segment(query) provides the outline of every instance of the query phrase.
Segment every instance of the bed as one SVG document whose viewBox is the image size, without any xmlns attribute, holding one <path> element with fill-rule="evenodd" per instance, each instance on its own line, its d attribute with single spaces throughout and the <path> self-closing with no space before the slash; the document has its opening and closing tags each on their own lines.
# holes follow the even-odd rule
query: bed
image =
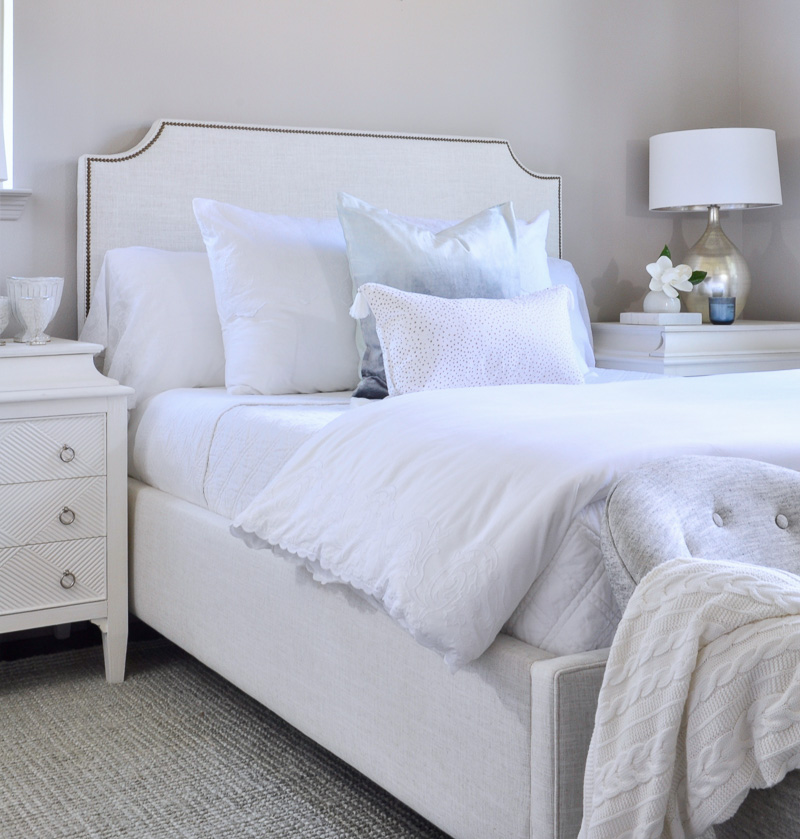
<svg viewBox="0 0 800 839">
<path fill-rule="evenodd" d="M 505 141 L 166 121 L 158 121 L 135 148 L 121 155 L 88 155 L 80 159 L 78 229 L 79 320 L 82 325 L 93 301 L 106 313 L 106 338 L 120 329 L 107 319 L 135 308 L 151 329 L 133 337 L 125 364 L 104 368 L 140 390 L 130 416 L 130 585 L 132 610 L 137 616 L 369 777 L 453 837 L 576 837 L 580 826 L 583 771 L 606 654 L 619 614 L 602 569 L 598 536 L 605 490 L 629 467 L 673 451 L 742 455 L 800 468 L 800 452 L 794 441 L 798 380 L 794 371 L 667 382 L 594 370 L 580 283 L 561 258 L 561 179 L 525 169 Z M 341 192 L 413 219 L 459 220 L 512 199 L 517 219 L 550 218 L 542 237 L 553 287 L 571 284 L 570 332 L 585 388 L 560 384 L 443 390 L 354 406 L 349 389 L 265 396 L 230 387 L 229 370 L 219 371 L 219 337 L 208 338 L 214 303 L 194 280 L 205 255 L 195 198 L 249 212 L 335 222 Z M 350 534 L 358 528 L 316 494 L 316 464 L 342 458 L 343 465 L 325 492 L 340 499 L 362 478 L 346 471 L 359 461 L 377 464 L 370 480 L 379 481 L 389 455 L 406 463 L 420 462 L 417 446 L 440 450 L 446 463 L 459 460 L 459 447 L 508 461 L 533 424 L 542 430 L 540 445 L 531 447 L 513 474 L 516 502 L 497 527 L 535 520 L 530 562 L 520 561 L 508 571 L 523 588 L 471 646 L 446 651 L 402 609 L 375 608 L 384 591 L 365 585 L 318 585 L 323 572 L 308 550 L 287 561 L 285 539 L 263 534 L 253 517 L 257 507 L 300 494 L 311 505 L 293 504 L 297 527 L 318 523 L 324 538 L 344 522 Z M 160 281 L 164 260 L 147 272 L 137 247 L 173 253 L 174 284 Z M 493 502 L 511 483 L 499 473 L 491 492 L 480 489 L 481 522 L 493 520 Z M 435 431 L 440 417 L 463 416 L 469 443 Z M 179 359 L 187 355 L 200 368 L 195 381 L 182 380 Z M 438 500 L 414 489 L 402 495 L 417 501 L 399 517 Z M 107 285 L 112 269 L 127 284 L 128 303 Z M 454 496 L 465 475 L 442 468 Z M 572 435 L 550 459 L 556 434 Z M 168 308 L 184 317 L 157 327 Z M 372 418 L 380 418 L 386 438 L 372 433 Z M 536 394 L 536 408 L 519 403 L 527 392 Z M 767 420 L 773 427 L 768 438 L 757 432 Z M 689 405 L 697 421 L 683 428 Z M 751 414 L 734 419 L 745 403 Z M 364 499 L 378 492 L 365 483 Z M 579 348 L 580 320 L 586 337 Z"/>
</svg>

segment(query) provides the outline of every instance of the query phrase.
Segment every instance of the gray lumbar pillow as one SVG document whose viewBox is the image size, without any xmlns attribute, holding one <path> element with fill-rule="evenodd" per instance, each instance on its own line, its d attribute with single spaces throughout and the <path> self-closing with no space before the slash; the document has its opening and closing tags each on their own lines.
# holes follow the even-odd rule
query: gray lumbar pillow
<svg viewBox="0 0 800 839">
<path fill-rule="evenodd" d="M 628 473 L 614 485 L 608 495 L 601 537 L 601 546 L 610 583 L 620 607 L 624 609 L 636 585 L 656 565 L 677 557 L 738 561 L 778 568 L 800 575 L 800 472 L 766 463 L 742 458 L 706 456 L 683 456 L 654 461 Z"/>
</svg>

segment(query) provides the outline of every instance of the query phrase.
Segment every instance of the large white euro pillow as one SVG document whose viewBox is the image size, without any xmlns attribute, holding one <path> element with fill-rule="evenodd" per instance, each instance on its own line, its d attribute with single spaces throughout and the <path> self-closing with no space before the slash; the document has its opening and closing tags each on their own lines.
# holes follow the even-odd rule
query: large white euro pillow
<svg viewBox="0 0 800 839">
<path fill-rule="evenodd" d="M 509 298 L 520 294 L 520 264 L 517 252 L 516 221 L 511 203 L 490 207 L 455 225 L 436 232 L 345 193 L 338 195 L 338 212 L 346 243 L 350 272 L 356 290 L 367 283 L 391 286 L 400 290 L 446 298 Z M 387 393 L 383 359 L 373 317 L 362 319 L 361 328 L 365 347 L 361 361 L 361 379 L 355 397 L 382 398 Z"/>
<path fill-rule="evenodd" d="M 192 204 L 209 256 L 225 351 L 225 385 L 231 394 L 280 394 L 342 391 L 354 388 L 358 380 L 358 357 L 353 320 L 348 317 L 352 291 L 341 229 L 336 219 L 297 218 L 260 213 L 209 199 L 196 198 Z"/>
<path fill-rule="evenodd" d="M 363 299 L 367 300 L 374 317 L 383 355 L 389 396 L 393 396 L 425 390 L 533 383 L 582 384 L 584 379 L 571 331 L 569 316 L 571 293 L 563 286 L 551 287 L 532 294 L 510 299 L 451 299 L 406 292 L 384 285 L 368 283 L 361 286 L 353 308 L 353 315 L 364 317 Z"/>
<path fill-rule="evenodd" d="M 176 252 L 144 247 L 130 247 L 108 250 L 94 287 L 90 310 L 80 335 L 81 340 L 101 344 L 105 349 L 101 367 L 105 374 L 135 389 L 127 404 L 131 409 L 158 393 L 175 388 L 221 386 L 224 382 L 224 352 L 208 255 L 204 252 Z"/>
</svg>

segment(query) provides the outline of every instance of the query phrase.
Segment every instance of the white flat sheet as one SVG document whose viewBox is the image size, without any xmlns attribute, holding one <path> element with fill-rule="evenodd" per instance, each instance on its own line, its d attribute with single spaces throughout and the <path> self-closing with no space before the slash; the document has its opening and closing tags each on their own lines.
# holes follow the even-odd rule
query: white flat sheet
<svg viewBox="0 0 800 839">
<path fill-rule="evenodd" d="M 149 485 L 233 519 L 252 501 L 304 441 L 341 413 L 373 404 L 368 400 L 351 400 L 349 393 L 278 396 L 229 396 L 224 388 L 176 389 L 157 395 L 135 411 L 131 418 L 130 473 Z M 509 620 L 505 629 L 509 635 L 556 654 L 566 654 L 609 646 L 620 615 L 602 568 L 599 539 L 603 502 L 588 505 L 576 517 L 552 559 Z M 594 384 L 662 377 L 614 370 L 592 369 L 586 375 L 587 383 Z"/>
<path fill-rule="evenodd" d="M 283 396 L 229 396 L 224 388 L 173 389 L 153 397 L 139 416 L 131 417 L 135 429 L 129 473 L 143 482 L 232 519 L 271 479 L 301 443 L 326 424 L 350 408 L 350 392 Z"/>
<path fill-rule="evenodd" d="M 234 532 L 253 545 L 272 546 L 309 568 L 319 581 L 346 583 L 375 601 L 422 644 L 438 651 L 453 668 L 477 658 L 489 645 L 554 557 L 575 519 L 587 505 L 603 499 L 614 480 L 646 461 L 679 453 L 726 454 L 800 468 L 800 371 L 777 372 L 615 383 L 598 387 L 549 385 L 464 389 L 409 394 L 340 416 L 306 442 L 260 495 L 234 521 Z M 537 601 L 536 608 L 557 620 L 550 603 Z"/>
</svg>

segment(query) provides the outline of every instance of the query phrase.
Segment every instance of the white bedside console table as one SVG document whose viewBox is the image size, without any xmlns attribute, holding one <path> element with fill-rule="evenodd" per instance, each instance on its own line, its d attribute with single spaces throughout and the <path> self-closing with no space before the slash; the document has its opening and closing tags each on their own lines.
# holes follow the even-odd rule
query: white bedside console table
<svg viewBox="0 0 800 839">
<path fill-rule="evenodd" d="M 109 682 L 122 682 L 124 675 L 128 627 L 127 590 L 127 511 L 126 488 L 127 456 L 127 395 L 133 391 L 98 373 L 92 358 L 103 349 L 98 345 L 52 338 L 46 345 L 34 346 L 7 341 L 0 349 L 0 633 L 87 620 L 97 623 L 102 633 L 106 677 Z"/>
<path fill-rule="evenodd" d="M 800 368 L 800 322 L 737 321 L 730 325 L 648 325 L 615 323 L 593 323 L 592 328 L 596 363 L 598 367 L 664 374 L 672 376 L 695 376 L 722 373 L 748 372 Z"/>
</svg>

